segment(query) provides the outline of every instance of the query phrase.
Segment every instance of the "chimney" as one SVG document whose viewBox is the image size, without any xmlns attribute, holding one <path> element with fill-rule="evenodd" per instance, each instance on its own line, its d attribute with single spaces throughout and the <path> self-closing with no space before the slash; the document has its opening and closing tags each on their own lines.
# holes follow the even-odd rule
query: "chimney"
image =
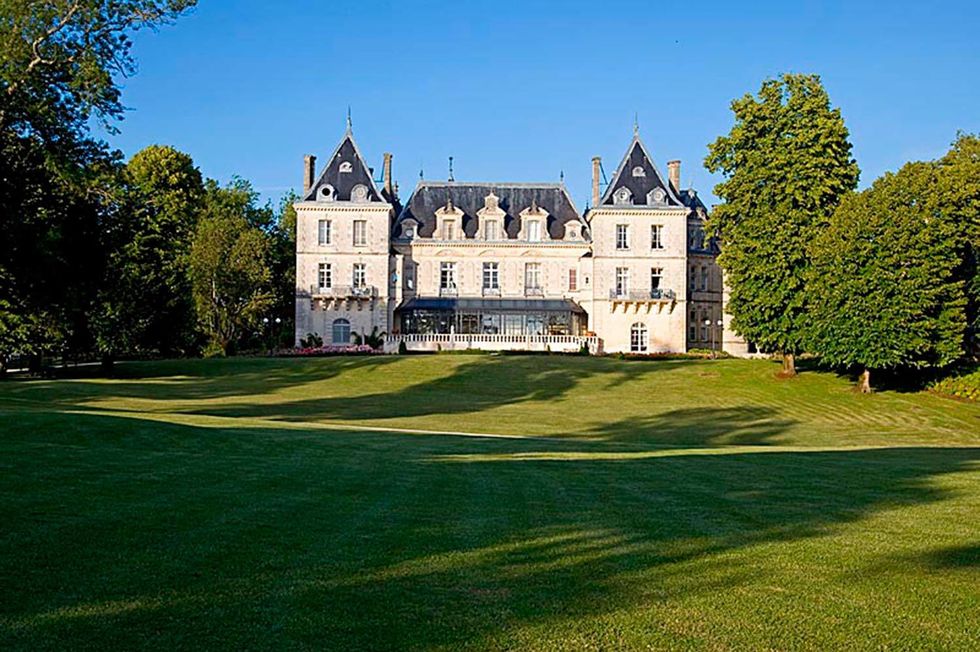
<svg viewBox="0 0 980 652">
<path fill-rule="evenodd" d="M 383 165 L 383 187 L 389 199 L 393 198 L 394 194 L 392 182 L 392 153 L 385 152 L 383 156 L 384 160 Z"/>
<path fill-rule="evenodd" d="M 593 157 L 592 162 L 592 203 L 593 207 L 598 207 L 600 200 L 600 179 L 601 157 Z"/>
<path fill-rule="evenodd" d="M 304 158 L 304 168 L 303 191 L 304 196 L 310 191 L 315 181 L 315 169 L 316 157 L 313 155 L 306 155 Z"/>
<path fill-rule="evenodd" d="M 669 177 L 669 181 L 675 192 L 680 193 L 680 172 L 681 160 L 673 160 L 668 162 Z"/>
</svg>

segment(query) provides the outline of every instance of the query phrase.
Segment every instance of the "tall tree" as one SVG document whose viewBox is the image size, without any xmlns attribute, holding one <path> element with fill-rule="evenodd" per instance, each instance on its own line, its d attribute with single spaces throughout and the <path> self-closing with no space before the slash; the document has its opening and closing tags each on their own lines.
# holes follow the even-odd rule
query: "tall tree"
<svg viewBox="0 0 980 652">
<path fill-rule="evenodd" d="M 871 392 L 871 371 L 902 366 L 945 366 L 961 356 L 966 322 L 964 284 L 957 274 L 962 261 L 960 248 L 956 246 L 963 232 L 954 209 L 937 190 L 940 184 L 938 165 L 930 163 L 909 163 L 896 174 L 886 174 L 864 192 L 846 197 L 814 243 L 810 299 L 812 348 L 828 363 L 861 366 L 860 390 Z"/>
<path fill-rule="evenodd" d="M 936 193 L 941 197 L 945 211 L 959 228 L 959 235 L 954 245 L 959 253 L 962 262 L 957 275 L 965 283 L 968 301 L 967 314 L 967 351 L 975 354 L 980 353 L 980 136 L 973 134 L 959 134 L 948 153 L 937 162 L 939 172 Z"/>
<path fill-rule="evenodd" d="M 229 353 L 257 328 L 273 302 L 272 277 L 269 265 L 270 241 L 265 229 L 271 223 L 271 209 L 256 207 L 257 195 L 245 181 L 237 180 L 223 189 L 212 181 L 208 182 L 204 209 L 195 234 L 190 260 L 192 284 L 199 322 L 209 339 L 208 353 Z"/>
<path fill-rule="evenodd" d="M 722 173 L 726 179 L 715 187 L 715 192 L 724 202 L 714 209 L 709 226 L 719 234 L 722 248 L 719 260 L 731 292 L 728 306 L 734 330 L 763 349 L 783 353 L 783 374 L 795 375 L 795 355 L 804 350 L 808 329 L 806 278 L 810 264 L 809 247 L 819 225 L 824 224 L 844 196 L 856 186 L 860 170 L 852 157 L 848 133 L 839 109 L 831 107 L 829 96 L 817 75 L 788 74 L 764 82 L 757 96 L 747 95 L 732 102 L 735 123 L 729 134 L 711 143 L 705 163 L 709 171 Z"/>
<path fill-rule="evenodd" d="M 0 0 L 0 233 L 0 266 L 9 279 L 0 289 L 0 314 L 13 310 L 44 329 L 30 329 L 39 340 L 23 349 L 37 351 L 60 339 L 76 349 L 90 344 L 86 314 L 103 273 L 105 254 L 100 247 L 100 225 L 107 213 L 106 169 L 115 166 L 119 157 L 90 136 L 89 124 L 95 118 L 111 129 L 123 113 L 118 82 L 134 70 L 130 38 L 135 31 L 168 23 L 190 7 L 194 0 Z"/>
</svg>

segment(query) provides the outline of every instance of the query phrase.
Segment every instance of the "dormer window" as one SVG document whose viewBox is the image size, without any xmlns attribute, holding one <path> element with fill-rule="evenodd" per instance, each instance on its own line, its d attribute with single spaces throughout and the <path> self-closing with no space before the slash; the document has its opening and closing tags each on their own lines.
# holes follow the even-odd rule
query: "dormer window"
<svg viewBox="0 0 980 652">
<path fill-rule="evenodd" d="M 327 184 L 328 185 L 321 186 L 318 192 L 317 196 L 318 200 L 323 201 L 333 201 L 335 198 L 335 190 L 331 185 Z"/>
<path fill-rule="evenodd" d="M 367 186 L 362 184 L 357 184 L 351 191 L 351 201 L 356 202 L 362 203 L 367 201 L 368 197 L 368 190 Z"/>
<path fill-rule="evenodd" d="M 637 166 L 632 169 L 632 177 L 645 177 L 646 175 L 644 168 L 641 166 Z"/>
<path fill-rule="evenodd" d="M 484 223 L 484 239 L 490 241 L 494 241 L 499 239 L 499 224 L 498 220 L 494 219 L 492 220 L 486 220 Z"/>
<path fill-rule="evenodd" d="M 530 220 L 527 225 L 527 240 L 533 242 L 541 241 L 541 222 L 538 220 Z"/>
<path fill-rule="evenodd" d="M 664 205 L 666 202 L 666 193 L 663 188 L 657 187 L 650 191 L 647 196 L 647 205 Z"/>
<path fill-rule="evenodd" d="M 456 225 L 455 220 L 447 220 L 444 222 L 443 229 L 444 239 L 449 240 L 456 240 Z"/>
<path fill-rule="evenodd" d="M 630 204 L 632 199 L 632 193 L 627 187 L 621 187 L 615 191 L 613 195 L 613 202 L 617 205 L 621 205 Z"/>
<path fill-rule="evenodd" d="M 339 166 L 339 173 L 351 173 L 353 168 L 351 162 L 347 161 L 342 161 Z"/>
</svg>

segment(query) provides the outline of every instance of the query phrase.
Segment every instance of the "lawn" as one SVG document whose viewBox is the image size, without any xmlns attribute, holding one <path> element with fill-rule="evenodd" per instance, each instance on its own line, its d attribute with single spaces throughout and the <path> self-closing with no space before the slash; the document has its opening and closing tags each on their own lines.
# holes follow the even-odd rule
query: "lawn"
<svg viewBox="0 0 980 652">
<path fill-rule="evenodd" d="M 124 364 L 115 378 L 0 382 L 0 649 L 621 649 L 977 649 L 980 645 L 980 406 L 922 393 L 855 394 L 846 378 L 810 371 L 789 382 L 773 379 L 778 367 L 767 361 L 624 361 L 589 357 L 444 356 L 301 359 L 241 359 Z"/>
</svg>

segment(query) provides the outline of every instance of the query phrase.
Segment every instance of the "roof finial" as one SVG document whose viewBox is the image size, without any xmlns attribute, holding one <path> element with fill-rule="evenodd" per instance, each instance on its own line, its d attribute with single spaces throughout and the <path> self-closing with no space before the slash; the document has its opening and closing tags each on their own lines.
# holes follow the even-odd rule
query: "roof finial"
<svg viewBox="0 0 980 652">
<path fill-rule="evenodd" d="M 564 174 L 563 170 L 564 169 L 560 170 L 560 183 L 564 184 Z"/>
<path fill-rule="evenodd" d="M 638 136 L 639 132 L 638 117 L 638 113 L 634 111 L 634 117 L 633 132 L 634 136 Z"/>
<path fill-rule="evenodd" d="M 352 133 L 352 125 L 351 108 L 349 104 L 347 110 L 346 128 L 348 133 Z"/>
<path fill-rule="evenodd" d="M 454 179 L 453 162 L 454 157 L 453 156 L 449 156 L 449 170 L 448 181 L 452 182 L 456 179 Z"/>
<path fill-rule="evenodd" d="M 420 163 L 419 177 L 420 181 L 424 180 L 424 170 L 422 164 Z"/>
</svg>

